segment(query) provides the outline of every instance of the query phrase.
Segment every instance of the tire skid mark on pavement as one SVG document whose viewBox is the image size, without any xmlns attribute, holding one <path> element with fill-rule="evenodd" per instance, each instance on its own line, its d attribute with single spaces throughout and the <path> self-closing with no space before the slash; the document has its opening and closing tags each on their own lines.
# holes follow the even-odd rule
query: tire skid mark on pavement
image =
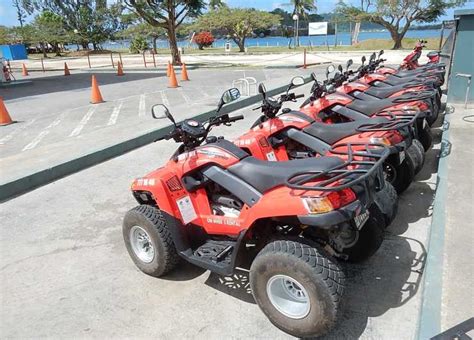
<svg viewBox="0 0 474 340">
<path fill-rule="evenodd" d="M 146 106 L 146 101 L 145 94 L 141 94 L 140 96 L 139 103 L 139 117 L 143 117 L 145 116 Z"/>
<path fill-rule="evenodd" d="M 166 94 L 165 93 L 164 89 L 163 91 L 160 91 L 161 99 L 162 97 L 162 102 L 165 106 L 169 107 L 170 105 L 170 103 Z"/>
<path fill-rule="evenodd" d="M 9 141 L 17 134 L 23 130 L 27 127 L 33 124 L 36 120 L 36 118 L 32 119 L 19 126 L 14 130 L 0 139 L 0 144 L 4 144 Z"/>
<path fill-rule="evenodd" d="M 96 109 L 96 106 L 91 106 L 93 107 L 90 107 L 86 114 L 83 117 L 79 123 L 69 136 L 70 137 L 76 136 L 79 135 L 82 130 L 94 113 Z"/>
<path fill-rule="evenodd" d="M 22 150 L 23 151 L 29 150 L 34 148 L 40 143 L 43 138 L 51 132 L 51 128 L 52 128 L 60 124 L 66 113 L 62 113 L 50 124 L 43 129 L 30 143 L 25 146 Z"/>
<path fill-rule="evenodd" d="M 112 113 L 107 124 L 108 126 L 116 124 L 119 114 L 124 102 L 123 100 L 120 100 L 114 108 Z"/>
</svg>

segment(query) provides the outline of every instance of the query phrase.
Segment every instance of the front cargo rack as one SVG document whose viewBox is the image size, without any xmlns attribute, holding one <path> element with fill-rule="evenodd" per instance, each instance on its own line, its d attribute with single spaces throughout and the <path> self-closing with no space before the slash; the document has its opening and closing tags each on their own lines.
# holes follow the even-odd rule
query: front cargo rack
<svg viewBox="0 0 474 340">
<path fill-rule="evenodd" d="M 406 110 L 397 110 L 403 112 L 399 114 L 395 114 L 389 110 L 386 111 L 381 111 L 375 114 L 372 118 L 368 120 L 368 123 L 361 125 L 357 128 L 357 131 L 362 132 L 388 131 L 393 130 L 400 130 L 410 126 L 414 126 L 416 119 L 419 117 L 420 113 L 418 112 Z M 374 123 L 369 121 L 374 117 L 381 118 L 385 118 L 388 120 L 386 122 L 382 122 Z"/>
<path fill-rule="evenodd" d="M 373 178 L 377 178 L 381 187 L 383 187 L 383 163 L 389 155 L 390 151 L 385 145 L 376 143 L 349 142 L 334 145 L 328 152 L 337 155 L 346 156 L 345 162 L 328 170 L 318 171 L 303 171 L 293 174 L 286 179 L 285 185 L 293 189 L 302 190 L 329 191 L 338 191 L 355 185 L 359 183 L 369 181 Z M 322 180 L 316 184 L 305 185 L 305 183 Z M 339 184 L 334 184 L 337 182 L 342 182 Z"/>
</svg>

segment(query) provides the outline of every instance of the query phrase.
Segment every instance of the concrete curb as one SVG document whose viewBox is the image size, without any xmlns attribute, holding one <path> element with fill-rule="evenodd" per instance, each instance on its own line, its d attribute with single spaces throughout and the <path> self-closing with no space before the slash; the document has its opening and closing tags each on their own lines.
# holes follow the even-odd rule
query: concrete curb
<svg viewBox="0 0 474 340">
<path fill-rule="evenodd" d="M 421 308 L 419 313 L 418 330 L 417 338 L 421 340 L 429 339 L 441 332 L 442 281 L 443 275 L 443 260 L 445 225 L 445 201 L 447 189 L 448 175 L 447 155 L 442 154 L 450 147 L 449 136 L 449 130 L 450 112 L 444 115 L 443 126 L 448 126 L 448 128 L 442 132 L 440 158 L 438 168 L 436 191 L 433 207 L 432 219 L 427 249 L 427 256 L 424 274 Z"/>
<path fill-rule="evenodd" d="M 133 150 L 151 143 L 162 137 L 171 130 L 171 125 L 143 134 L 128 140 L 101 148 L 73 159 L 67 160 L 61 163 L 0 185 L 0 202 L 5 201 L 69 175 L 126 153 Z M 221 114 L 224 114 L 241 109 L 258 102 L 263 98 L 258 94 L 227 105 L 221 110 Z M 211 116 L 215 114 L 215 110 L 211 110 L 200 114 L 193 118 L 201 121 L 205 121 Z M 286 90 L 287 84 L 267 91 L 268 96 L 273 96 Z M 311 81 L 310 76 L 305 79 L 305 84 Z"/>
</svg>

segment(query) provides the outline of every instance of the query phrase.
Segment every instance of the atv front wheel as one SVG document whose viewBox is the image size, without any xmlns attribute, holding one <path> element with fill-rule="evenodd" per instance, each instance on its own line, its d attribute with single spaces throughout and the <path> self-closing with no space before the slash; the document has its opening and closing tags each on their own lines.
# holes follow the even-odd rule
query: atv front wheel
<svg viewBox="0 0 474 340">
<path fill-rule="evenodd" d="M 320 336 L 328 332 L 333 326 L 336 320 L 338 305 L 343 293 L 344 275 L 339 267 L 317 249 L 302 243 L 286 240 L 279 240 L 267 244 L 259 253 L 252 263 L 250 271 L 250 282 L 253 295 L 258 305 L 264 313 L 275 326 L 289 334 L 298 337 Z"/>
<path fill-rule="evenodd" d="M 177 265 L 179 258 L 170 233 L 167 227 L 159 209 L 155 207 L 147 205 L 140 205 L 127 212 L 124 218 L 123 225 L 123 237 L 129 254 L 136 265 L 140 270 L 149 275 L 157 277 L 164 275 L 170 271 Z"/>
</svg>

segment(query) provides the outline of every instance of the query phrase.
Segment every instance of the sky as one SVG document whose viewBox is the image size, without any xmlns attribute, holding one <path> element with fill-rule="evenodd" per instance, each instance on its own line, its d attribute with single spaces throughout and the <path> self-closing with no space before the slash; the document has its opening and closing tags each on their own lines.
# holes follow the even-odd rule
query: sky
<svg viewBox="0 0 474 340">
<path fill-rule="evenodd" d="M 291 6 L 285 5 L 290 3 L 290 0 L 285 1 L 259 0 L 226 0 L 225 2 L 231 7 L 251 7 L 263 10 L 271 11 L 272 10 L 279 7 L 291 11 Z M 18 25 L 18 21 L 16 16 L 16 12 L 12 4 L 12 0 L 0 0 L 0 25 L 11 26 Z M 337 1 L 332 0 L 317 0 L 316 3 L 318 8 L 317 13 L 327 13 L 333 11 Z M 454 9 L 450 9 L 445 16 L 439 19 L 442 20 L 451 20 L 453 17 L 453 13 Z M 466 1 L 466 3 L 462 8 L 474 8 L 474 0 Z M 355 5 L 360 4 L 360 0 L 345 0 L 346 3 L 351 3 Z M 113 2 L 113 0 L 108 0 L 108 2 Z M 33 18 L 27 18 L 30 20 Z"/>
</svg>

